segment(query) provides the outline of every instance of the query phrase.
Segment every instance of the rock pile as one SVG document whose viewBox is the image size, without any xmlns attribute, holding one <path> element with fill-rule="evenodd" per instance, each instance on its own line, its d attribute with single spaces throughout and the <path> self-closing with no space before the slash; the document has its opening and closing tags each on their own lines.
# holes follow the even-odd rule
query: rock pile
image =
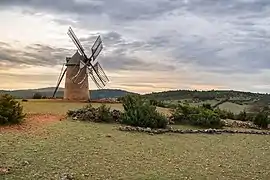
<svg viewBox="0 0 270 180">
<path fill-rule="evenodd" d="M 120 122 L 120 120 L 122 113 L 121 111 L 117 110 L 116 111 L 115 109 L 111 111 L 112 116 L 115 122 Z"/>
<path fill-rule="evenodd" d="M 252 122 L 246 121 L 228 120 L 223 120 L 223 123 L 224 121 L 226 127 L 241 128 L 256 129 L 261 129 Z"/>
<path fill-rule="evenodd" d="M 222 134 L 226 133 L 231 134 L 249 134 L 266 135 L 270 135 L 270 131 L 262 131 L 248 130 L 244 131 L 238 130 L 220 129 L 201 129 L 197 130 L 189 129 L 186 130 L 169 128 L 165 129 L 155 129 L 138 127 L 126 126 L 120 126 L 119 129 L 121 131 L 139 132 L 143 132 L 151 134 L 159 134 L 170 133 L 189 134 Z"/>
<path fill-rule="evenodd" d="M 73 120 L 88 121 L 95 122 L 99 122 L 103 121 L 102 118 L 103 120 L 105 115 L 107 119 L 111 119 L 114 122 L 118 122 L 120 121 L 121 113 L 122 115 L 121 111 L 117 110 L 113 110 L 108 112 L 101 112 L 99 108 L 90 107 L 89 105 L 89 107 L 85 107 L 80 109 L 74 110 L 70 110 L 67 112 L 67 116 L 72 118 Z M 102 117 L 103 115 L 103 119 Z"/>
</svg>

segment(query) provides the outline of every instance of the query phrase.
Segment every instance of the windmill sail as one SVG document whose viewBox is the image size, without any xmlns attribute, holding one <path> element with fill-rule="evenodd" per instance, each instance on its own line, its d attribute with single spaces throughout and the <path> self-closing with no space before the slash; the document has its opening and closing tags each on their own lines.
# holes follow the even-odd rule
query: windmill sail
<svg viewBox="0 0 270 180">
<path fill-rule="evenodd" d="M 69 37 L 70 37 L 78 49 L 78 50 L 82 56 L 83 55 L 86 59 L 87 57 L 85 53 L 84 54 L 84 49 L 81 44 L 80 42 L 73 31 L 71 27 L 69 27 L 68 32 Z"/>
</svg>

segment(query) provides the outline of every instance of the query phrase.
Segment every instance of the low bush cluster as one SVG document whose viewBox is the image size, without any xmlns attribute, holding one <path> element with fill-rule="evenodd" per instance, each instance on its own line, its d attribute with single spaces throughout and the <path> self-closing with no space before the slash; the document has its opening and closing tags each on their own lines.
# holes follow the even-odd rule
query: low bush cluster
<svg viewBox="0 0 270 180">
<path fill-rule="evenodd" d="M 90 104 L 89 104 L 84 107 L 80 109 L 76 110 L 69 110 L 67 113 L 68 117 L 71 117 L 76 120 L 86 121 L 99 122 L 108 122 L 106 123 L 113 122 L 119 122 L 120 120 L 121 112 L 117 110 L 113 110 L 111 111 L 110 107 L 108 107 L 105 105 L 104 104 L 97 108 L 95 108 Z"/>
<path fill-rule="evenodd" d="M 185 124 L 197 126 L 207 128 L 222 128 L 226 123 L 221 119 L 227 119 L 244 121 L 253 122 L 257 126 L 262 128 L 266 128 L 270 122 L 268 117 L 268 113 L 263 111 L 255 114 L 245 113 L 247 112 L 243 111 L 238 114 L 234 114 L 230 111 L 222 110 L 218 108 L 214 108 L 209 104 L 203 104 L 202 106 L 196 107 L 185 104 L 184 105 L 178 104 L 176 108 L 172 108 L 172 112 L 171 117 L 168 118 L 164 115 L 158 112 L 156 108 L 157 105 L 161 105 L 159 101 L 149 100 L 142 97 L 138 95 L 127 95 L 121 98 L 122 104 L 123 102 L 124 111 L 122 112 L 115 110 L 111 110 L 110 107 L 103 105 L 97 108 L 93 108 L 90 104 L 83 108 L 74 111 L 70 111 L 66 114 L 74 119 L 85 121 L 102 122 L 116 122 L 132 126 L 158 129 L 159 128 L 166 128 L 169 122 L 181 124 Z"/>
<path fill-rule="evenodd" d="M 207 106 L 197 107 L 193 107 L 189 105 L 178 105 L 178 107 L 172 111 L 172 120 L 176 123 L 182 124 L 186 124 L 203 127 L 212 128 L 220 128 L 225 125 L 224 124 L 224 123 L 216 112 L 214 112 L 211 108 Z"/>
<path fill-rule="evenodd" d="M 143 99 L 139 96 L 135 95 L 127 95 L 123 100 L 124 113 L 123 113 L 121 121 L 124 125 L 125 124 L 133 126 L 145 127 L 156 128 L 166 128 L 168 122 L 167 118 L 156 110 L 156 106 L 152 105 L 151 106 L 151 102 L 145 99 Z"/>
<path fill-rule="evenodd" d="M 255 116 L 253 120 L 254 124 L 262 128 L 267 128 L 268 126 L 269 123 L 270 125 L 270 121 L 269 116 L 267 112 L 262 112 L 264 111 L 260 112 Z"/>
<path fill-rule="evenodd" d="M 221 119 L 230 119 L 234 120 L 235 118 L 235 114 L 230 111 L 225 110 L 221 110 L 221 109 L 217 107 L 218 108 L 213 109 L 215 110 L 213 111 L 219 115 Z"/>
<path fill-rule="evenodd" d="M 266 111 L 262 110 L 258 112 L 248 113 L 244 110 L 242 111 L 238 114 L 234 114 L 230 112 L 225 110 L 215 109 L 214 111 L 221 117 L 219 118 L 226 119 L 237 120 L 247 122 L 245 121 L 252 122 L 256 125 L 261 128 L 267 128 L 270 123 L 270 120 L 268 111 Z"/>
<path fill-rule="evenodd" d="M 115 110 L 111 111 L 109 107 L 103 105 L 97 108 L 92 107 L 90 104 L 86 106 L 81 109 L 75 110 L 71 110 L 67 112 L 67 115 L 72 118 L 84 121 L 101 122 L 117 122 L 128 125 L 135 126 L 155 128 L 166 128 L 168 121 L 166 117 L 162 114 L 157 111 L 155 106 L 151 105 L 149 101 L 142 99 L 136 95 L 126 95 L 122 100 L 124 109 L 123 113 L 119 111 Z"/>
<path fill-rule="evenodd" d="M 19 102 L 14 99 L 15 98 L 10 95 L 6 94 L 2 94 L 1 96 L 0 94 L 0 125 L 11 124 L 16 124 L 22 122 L 25 116 L 25 115 L 23 112 L 23 108 Z"/>
</svg>

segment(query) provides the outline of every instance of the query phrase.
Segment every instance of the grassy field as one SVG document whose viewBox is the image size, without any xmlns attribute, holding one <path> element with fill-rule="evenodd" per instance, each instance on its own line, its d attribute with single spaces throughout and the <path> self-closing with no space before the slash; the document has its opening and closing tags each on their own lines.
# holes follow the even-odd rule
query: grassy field
<svg viewBox="0 0 270 180">
<path fill-rule="evenodd" d="M 248 135 L 201 135 L 165 134 L 152 136 L 147 134 L 122 132 L 117 130 L 118 125 L 106 124 L 87 123 L 68 120 L 53 122 L 47 125 L 40 125 L 42 130 L 31 133 L 22 131 L 16 132 L 0 132 L 0 145 L 1 149 L 0 154 L 0 169 L 4 167 L 10 167 L 10 173 L 5 175 L 0 175 L 0 179 L 14 180 L 21 179 L 33 180 L 40 179 L 59 179 L 60 175 L 64 173 L 73 173 L 76 179 L 167 179 L 270 179 L 270 136 Z M 34 101 L 24 103 L 25 111 L 32 113 L 42 113 L 49 112 L 53 114 L 63 114 L 67 109 L 80 107 L 84 105 L 80 103 L 63 103 Z M 119 105 L 112 105 L 112 108 L 123 108 Z"/>
<path fill-rule="evenodd" d="M 30 100 L 27 102 L 22 102 L 22 104 L 26 113 L 45 113 L 60 114 L 64 114 L 70 109 L 74 109 L 81 108 L 89 103 L 82 103 L 66 102 L 46 100 Z M 121 110 L 122 112 L 123 108 L 122 104 L 109 104 L 111 103 L 105 105 L 112 107 L 110 108 L 112 109 Z M 158 107 L 157 109 L 161 112 L 165 114 L 169 114 L 169 110 L 165 108 L 162 108 Z M 100 106 L 102 104 L 98 103 L 92 103 L 93 106 L 96 107 Z"/>
</svg>

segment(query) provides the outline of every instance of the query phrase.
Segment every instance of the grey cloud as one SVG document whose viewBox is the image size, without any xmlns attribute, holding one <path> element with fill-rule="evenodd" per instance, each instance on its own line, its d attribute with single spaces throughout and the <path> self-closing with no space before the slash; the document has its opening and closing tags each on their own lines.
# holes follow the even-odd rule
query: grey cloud
<svg viewBox="0 0 270 180">
<path fill-rule="evenodd" d="M 0 62 L 3 68 L 4 66 L 8 68 L 13 67 L 17 67 L 21 65 L 46 66 L 53 66 L 63 64 L 65 61 L 65 57 L 72 55 L 75 51 L 73 52 L 70 50 L 62 48 L 55 48 L 48 46 L 39 44 L 35 44 L 30 46 L 25 47 L 25 51 L 4 47 L 5 46 L 0 46 Z"/>
<path fill-rule="evenodd" d="M 165 64 L 154 62 L 148 62 L 147 59 L 139 58 L 134 56 L 129 52 L 133 53 L 140 50 L 146 50 L 149 44 L 159 44 L 161 40 L 154 41 L 154 40 L 149 43 L 141 41 L 136 41 L 132 42 L 126 41 L 122 35 L 116 32 L 107 32 L 109 33 L 103 34 L 102 38 L 106 47 L 103 51 L 111 51 L 104 56 L 101 55 L 100 59 L 103 63 L 105 68 L 111 70 L 130 70 L 132 71 L 137 70 L 141 70 L 166 71 L 173 71 L 177 68 L 172 65 Z M 86 46 L 91 46 L 89 42 L 93 43 L 96 36 L 89 36 L 91 37 L 81 39 L 84 44 L 89 44 Z"/>
<path fill-rule="evenodd" d="M 11 6 L 20 6 L 31 11 L 39 10 L 47 12 L 53 12 L 57 14 L 68 14 L 77 21 L 74 21 L 56 17 L 54 20 L 60 24 L 70 24 L 79 28 L 99 31 L 104 29 L 108 33 L 101 33 L 105 48 L 100 57 L 100 60 L 105 69 L 112 71 L 117 70 L 142 70 L 149 71 L 153 69 L 159 71 L 168 71 L 181 69 L 178 65 L 191 65 L 195 69 L 202 72 L 212 72 L 216 75 L 257 74 L 264 69 L 270 69 L 269 58 L 270 34 L 269 30 L 270 0 L 259 0 L 255 1 L 249 0 L 187 0 L 183 1 L 177 0 L 120 0 L 118 1 L 106 0 L 83 2 L 69 0 L 47 1 L 38 1 L 30 0 L 26 1 L 12 0 L 1 0 L 0 6 L 4 7 Z M 0 57 L 9 61 L 16 58 L 17 53 L 21 58 L 16 61 L 22 63 L 36 63 L 40 64 L 45 63 L 53 64 L 51 59 L 56 59 L 54 62 L 59 64 L 68 53 L 74 53 L 68 50 L 51 47 L 47 47 L 44 45 L 35 45 L 31 52 L 18 52 L 8 53 L 1 50 Z M 173 60 L 166 64 L 150 62 L 142 55 L 146 51 L 156 54 L 161 54 L 160 59 L 167 57 Z M 88 38 L 80 38 L 88 53 L 91 46 L 98 34 L 89 34 Z M 134 41 L 128 40 L 127 36 L 131 36 Z M 1 49 L 3 49 L 3 44 L 0 43 Z"/>
<path fill-rule="evenodd" d="M 104 47 L 104 51 L 109 51 L 113 50 L 113 52 L 116 56 L 120 55 L 124 55 L 129 56 L 130 52 L 134 53 L 135 52 L 142 50 L 145 50 L 147 47 L 147 42 L 139 41 L 135 41 L 131 42 L 126 40 L 120 33 L 113 31 L 106 33 L 101 33 L 101 37 L 103 42 Z M 90 49 L 95 41 L 98 35 L 96 34 L 94 35 L 92 35 L 86 38 L 79 38 L 84 47 L 86 51 L 86 52 L 90 54 Z"/>
<path fill-rule="evenodd" d="M 71 13 L 88 15 L 107 14 L 111 18 L 117 21 L 121 20 L 122 21 L 127 21 L 139 19 L 147 19 L 155 17 L 174 9 L 178 7 L 176 6 L 184 3 L 180 2 L 174 1 L 150 0 L 145 1 L 139 0 L 140 1 L 120 0 L 116 1 L 106 0 L 92 1 L 94 0 L 88 1 L 60 0 L 54 1 L 56 0 L 45 0 L 47 1 L 39 0 L 27 0 L 23 1 L 19 0 L 2 0 L 0 3 L 1 6 L 21 6 L 41 9 L 45 11 L 54 11 L 58 13 Z"/>
<path fill-rule="evenodd" d="M 21 51 L 17 50 L 0 47 L 0 62 L 2 66 L 6 68 L 17 67 L 21 65 L 46 66 L 51 66 L 60 65 L 65 62 L 65 57 L 70 56 L 76 51 L 63 48 L 57 48 L 45 45 L 39 44 L 33 44 L 25 47 L 25 51 Z M 113 51 L 105 55 L 101 55 L 98 60 L 102 65 L 106 71 L 124 70 L 128 70 L 132 71 L 137 70 L 145 70 L 162 71 L 175 70 L 174 66 L 158 63 L 154 63 L 143 60 L 136 57 L 130 56 L 124 53 L 119 53 L 120 48 Z"/>
<path fill-rule="evenodd" d="M 124 70 L 137 71 L 150 71 L 155 72 L 160 71 L 172 71 L 176 70 L 174 66 L 160 63 L 156 63 L 148 62 L 144 60 L 133 57 L 126 56 L 122 55 L 109 55 L 105 57 L 100 57 L 100 61 L 104 67 L 104 69 L 106 69 L 110 71 Z"/>
</svg>

